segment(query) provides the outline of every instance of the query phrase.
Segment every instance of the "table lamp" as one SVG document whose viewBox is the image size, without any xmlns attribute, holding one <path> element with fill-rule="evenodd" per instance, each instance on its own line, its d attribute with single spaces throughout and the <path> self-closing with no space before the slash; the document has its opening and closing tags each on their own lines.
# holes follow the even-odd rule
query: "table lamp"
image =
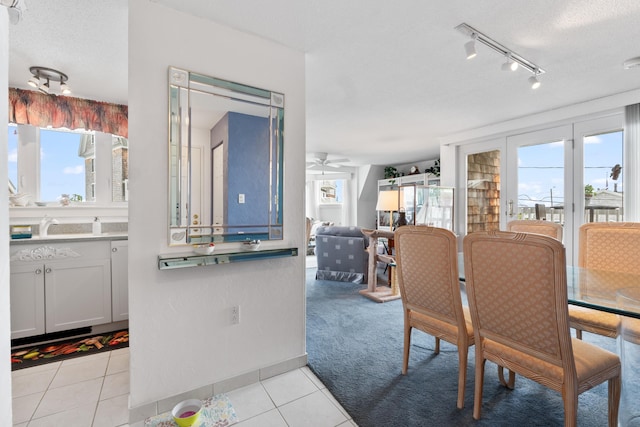
<svg viewBox="0 0 640 427">
<path fill-rule="evenodd" d="M 377 211 L 390 211 L 390 230 L 393 230 L 393 212 L 399 209 L 399 190 L 384 190 L 379 192 L 378 197 L 376 208 Z"/>
</svg>

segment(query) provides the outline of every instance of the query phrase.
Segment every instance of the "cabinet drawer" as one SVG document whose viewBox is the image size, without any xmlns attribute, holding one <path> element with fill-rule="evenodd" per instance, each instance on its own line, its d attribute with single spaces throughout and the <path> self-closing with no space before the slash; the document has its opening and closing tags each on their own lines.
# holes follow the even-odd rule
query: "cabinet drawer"
<svg viewBox="0 0 640 427">
<path fill-rule="evenodd" d="M 90 242 L 52 243 L 42 243 L 23 245 L 10 246 L 10 259 L 12 263 L 25 263 L 38 262 L 63 261 L 97 259 L 110 259 L 110 242 L 106 241 L 94 241 Z"/>
</svg>

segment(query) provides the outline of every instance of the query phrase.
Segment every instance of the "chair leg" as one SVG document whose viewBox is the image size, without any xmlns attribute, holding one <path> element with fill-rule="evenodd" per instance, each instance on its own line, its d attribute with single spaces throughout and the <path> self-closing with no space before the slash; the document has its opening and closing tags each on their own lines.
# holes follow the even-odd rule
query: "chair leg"
<svg viewBox="0 0 640 427">
<path fill-rule="evenodd" d="M 411 336 L 412 327 L 409 325 L 407 320 L 405 320 L 404 337 L 403 365 L 402 366 L 402 375 L 406 375 L 408 368 L 409 354 L 410 350 Z"/>
<path fill-rule="evenodd" d="M 439 354 L 440 350 L 440 338 L 436 337 L 435 338 L 435 347 L 434 354 Z"/>
<path fill-rule="evenodd" d="M 582 340 L 582 330 L 576 328 L 576 338 L 580 340 Z"/>
<path fill-rule="evenodd" d="M 608 380 L 608 423 L 609 427 L 615 427 L 618 425 L 619 405 L 620 401 L 621 385 L 621 376 L 616 377 Z"/>
<path fill-rule="evenodd" d="M 577 417 L 578 395 L 577 387 L 569 387 L 565 384 L 563 392 L 564 414 L 565 418 L 564 427 L 577 427 Z"/>
<path fill-rule="evenodd" d="M 508 381 L 505 381 L 504 374 L 504 367 L 499 365 L 498 366 L 498 374 L 500 383 L 504 386 L 512 390 L 514 389 L 515 383 L 515 372 L 509 370 L 509 377 Z"/>
<path fill-rule="evenodd" d="M 483 389 L 484 370 L 485 366 L 486 359 L 483 358 L 481 351 L 476 350 L 476 355 L 475 384 L 474 399 L 473 418 L 479 421 L 481 414 L 481 409 Z M 476 346 L 478 345 L 476 342 Z"/>
<path fill-rule="evenodd" d="M 468 357 L 468 347 L 458 345 L 459 365 L 458 397 L 457 405 L 458 409 L 462 409 L 464 407 L 464 403 L 466 380 L 467 367 Z"/>
</svg>

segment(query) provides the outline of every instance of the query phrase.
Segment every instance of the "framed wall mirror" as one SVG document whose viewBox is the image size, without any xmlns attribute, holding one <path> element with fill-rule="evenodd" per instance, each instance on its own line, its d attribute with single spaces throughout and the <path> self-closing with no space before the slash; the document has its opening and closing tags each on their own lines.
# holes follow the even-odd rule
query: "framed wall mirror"
<svg viewBox="0 0 640 427">
<path fill-rule="evenodd" d="M 169 67 L 169 245 L 178 245 L 215 242 L 242 242 L 248 240 L 281 240 L 283 236 L 283 149 L 284 95 L 266 90 L 176 68 Z"/>
</svg>

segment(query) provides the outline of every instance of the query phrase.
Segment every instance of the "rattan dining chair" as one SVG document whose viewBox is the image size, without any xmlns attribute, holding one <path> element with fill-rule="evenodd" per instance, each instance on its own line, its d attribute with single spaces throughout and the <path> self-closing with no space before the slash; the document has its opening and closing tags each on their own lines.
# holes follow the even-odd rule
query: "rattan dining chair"
<svg viewBox="0 0 640 427">
<path fill-rule="evenodd" d="M 457 407 L 463 409 L 468 355 L 468 348 L 474 344 L 474 335 L 468 309 L 463 309 L 457 262 L 457 246 L 456 237 L 450 230 L 424 226 L 403 226 L 395 231 L 396 271 L 404 310 L 404 346 L 402 374 L 407 375 L 412 329 L 415 328 L 435 337 L 435 354 L 439 353 L 441 339 L 457 346 L 459 362 Z"/>
<path fill-rule="evenodd" d="M 579 243 L 578 266 L 584 268 L 640 274 L 640 223 L 633 222 L 605 223 L 595 223 L 582 224 L 579 231 Z M 584 331 L 614 338 L 618 337 L 620 321 L 619 316 L 583 307 L 570 306 L 569 310 L 570 326 L 576 330 L 576 336 L 581 339 Z"/>
<path fill-rule="evenodd" d="M 618 355 L 593 345 L 571 338 L 568 317 L 565 249 L 561 242 L 549 237 L 534 234 L 493 231 L 467 234 L 463 243 L 466 286 L 475 335 L 475 388 L 473 418 L 480 419 L 481 411 L 485 362 L 489 360 L 561 393 L 564 404 L 565 426 L 577 426 L 578 394 L 608 380 L 609 427 L 616 427 L 620 400 L 621 366 Z"/>
<path fill-rule="evenodd" d="M 546 235 L 554 238 L 562 242 L 563 238 L 563 229 L 562 225 L 551 221 L 541 220 L 514 220 L 507 223 L 506 231 L 522 232 Z"/>
</svg>

